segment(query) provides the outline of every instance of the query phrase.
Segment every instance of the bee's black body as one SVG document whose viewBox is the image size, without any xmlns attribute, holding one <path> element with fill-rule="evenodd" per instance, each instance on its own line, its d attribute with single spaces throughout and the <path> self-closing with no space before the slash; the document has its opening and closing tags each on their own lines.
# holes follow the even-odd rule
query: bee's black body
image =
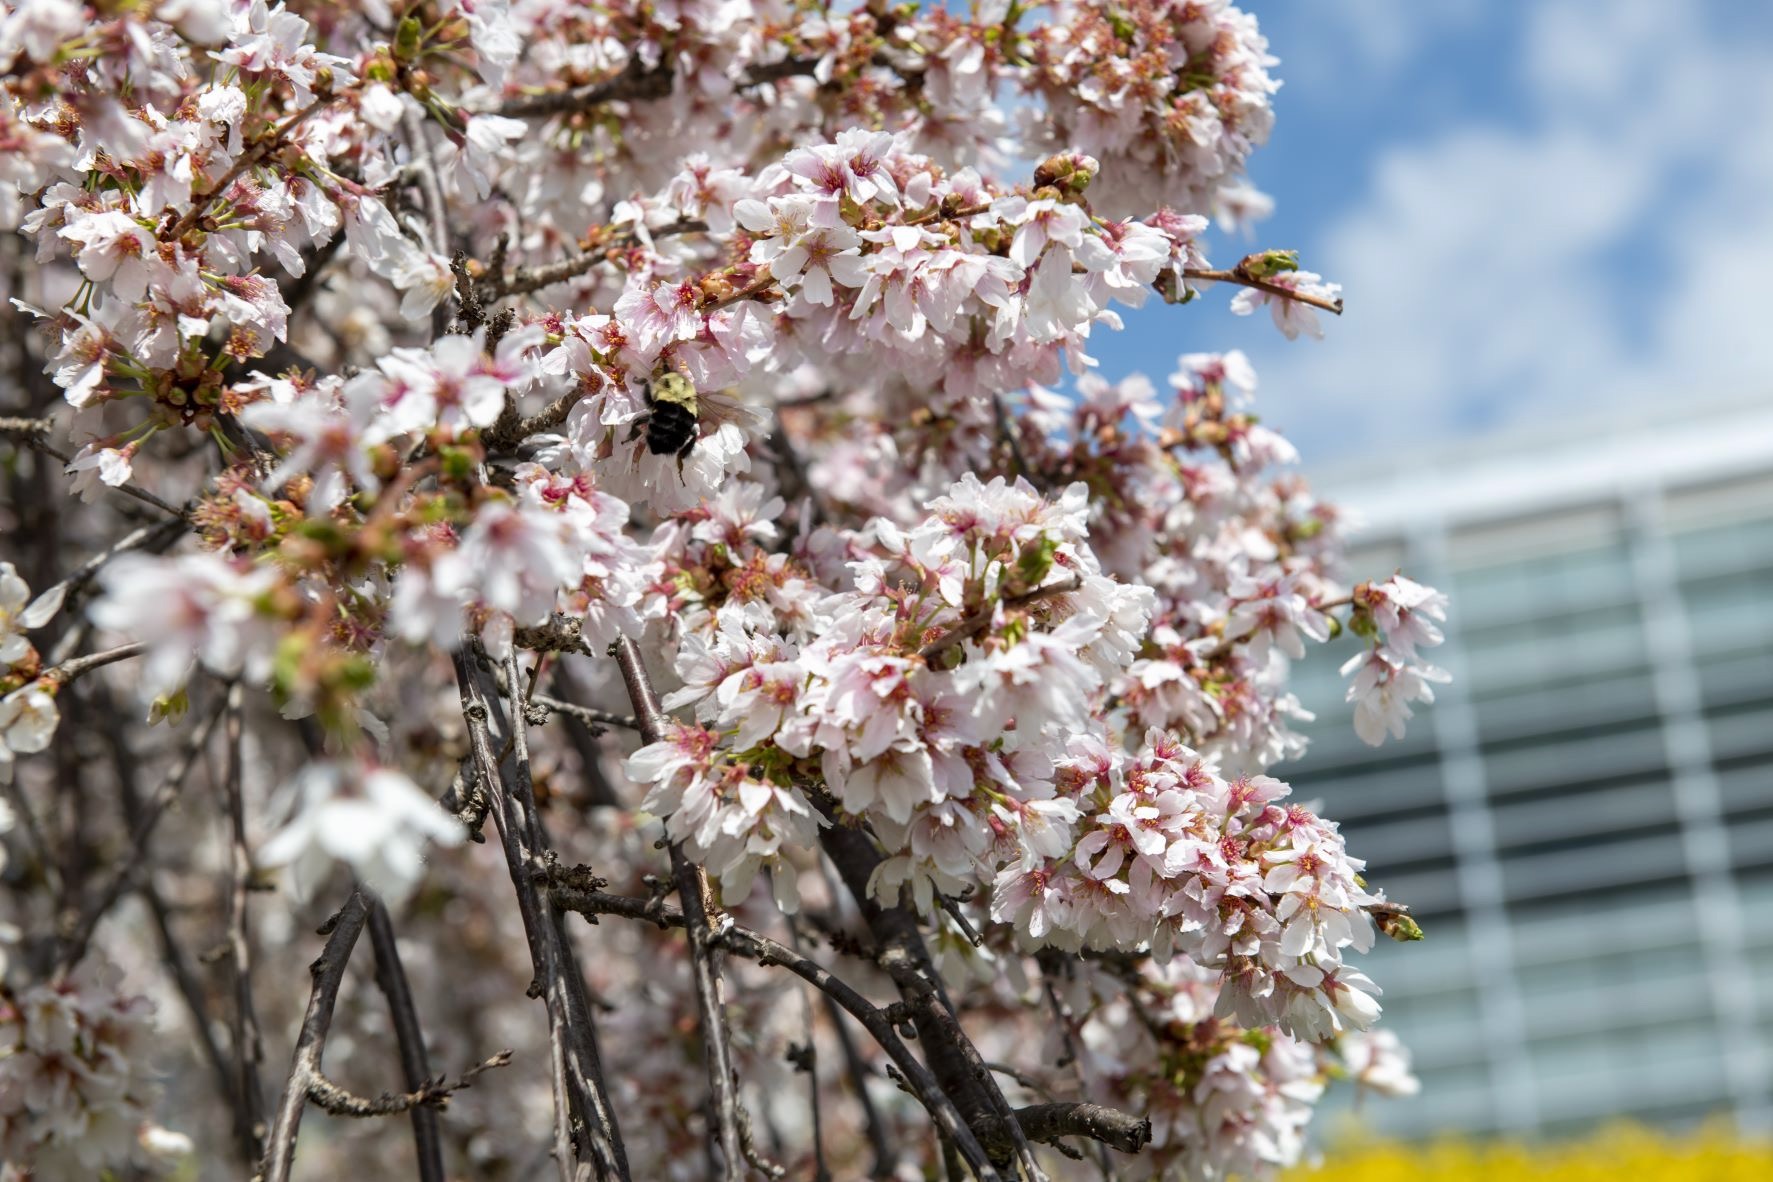
<svg viewBox="0 0 1773 1182">
<path fill-rule="evenodd" d="M 645 441 L 648 451 L 656 455 L 676 454 L 680 460 L 687 458 L 698 439 L 697 416 L 693 410 L 678 403 L 649 398 L 649 412 L 644 418 Z"/>
<path fill-rule="evenodd" d="M 699 403 L 695 386 L 679 373 L 664 373 L 649 384 L 645 395 L 647 412 L 636 420 L 628 438 L 631 442 L 644 432 L 647 451 L 654 455 L 675 455 L 681 480 L 683 466 L 699 439 Z"/>
</svg>

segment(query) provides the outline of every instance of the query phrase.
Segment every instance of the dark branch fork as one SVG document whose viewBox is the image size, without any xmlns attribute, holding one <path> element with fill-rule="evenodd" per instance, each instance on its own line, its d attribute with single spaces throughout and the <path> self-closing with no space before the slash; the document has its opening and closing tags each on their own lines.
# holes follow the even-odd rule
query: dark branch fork
<svg viewBox="0 0 1773 1182">
<path fill-rule="evenodd" d="M 975 1137 L 943 1087 L 900 1038 L 889 1015 L 827 969 L 788 946 L 736 924 L 726 923 L 714 940 L 719 948 L 764 966 L 779 965 L 814 986 L 873 1035 L 945 1134 L 953 1138 L 981 1178 L 998 1176 L 982 1152 L 987 1146 L 1002 1152 L 1012 1152 L 1017 1136 L 1001 1120 L 984 1120 L 982 1137 Z M 1093 1104 L 1060 1102 L 1013 1110 L 1013 1123 L 1025 1136 L 1045 1142 L 1078 1135 L 1094 1138 L 1124 1152 L 1137 1152 L 1150 1138 L 1150 1121 Z M 664 928 L 682 928 L 688 923 L 682 911 L 652 900 L 557 885 L 551 894 L 556 907 L 579 912 L 595 923 L 597 916 L 610 915 L 653 923 Z M 927 1038 L 922 1027 L 918 1028 L 919 1041 Z M 969 1143 L 978 1155 L 968 1154 Z"/>
<path fill-rule="evenodd" d="M 265 1160 L 256 1178 L 260 1182 L 288 1182 L 301 1121 L 314 1079 L 320 1078 L 321 1059 L 350 954 L 367 919 L 368 906 L 362 894 L 354 890 L 342 908 L 320 929 L 328 938 L 320 956 L 309 968 L 314 981 L 297 1042 L 288 1079 L 282 1092 L 267 1146 Z"/>
<path fill-rule="evenodd" d="M 482 1072 L 507 1064 L 512 1052 L 503 1051 L 465 1071 L 455 1081 L 420 1079 L 412 1091 L 365 1098 L 350 1093 L 326 1077 L 322 1067 L 324 1048 L 350 957 L 362 931 L 381 904 L 360 889 L 354 889 L 341 909 L 319 930 L 329 938 L 320 956 L 310 966 L 313 984 L 289 1072 L 267 1144 L 265 1156 L 254 1182 L 289 1182 L 302 1116 L 309 1101 L 337 1116 L 370 1117 L 444 1106 L 452 1094 L 469 1086 Z M 421 1172 L 426 1169 L 421 1151 Z M 442 1177 L 440 1159 L 437 1176 Z"/>
</svg>

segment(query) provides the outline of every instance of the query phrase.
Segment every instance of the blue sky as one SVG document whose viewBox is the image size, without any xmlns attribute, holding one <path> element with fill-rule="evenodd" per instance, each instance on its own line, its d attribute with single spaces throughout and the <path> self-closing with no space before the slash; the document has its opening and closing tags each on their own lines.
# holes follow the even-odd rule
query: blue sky
<svg viewBox="0 0 1773 1182">
<path fill-rule="evenodd" d="M 1773 4 L 1763 0 L 1248 0 L 1280 60 L 1276 134 L 1252 161 L 1252 177 L 1279 205 L 1248 241 L 1217 235 L 1211 257 L 1226 265 L 1253 247 L 1298 247 L 1306 266 L 1344 284 L 1348 310 L 1322 341 L 1285 341 L 1265 316 L 1232 318 L 1223 287 L 1189 308 L 1152 305 L 1128 317 L 1126 334 L 1094 338 L 1106 375 L 1142 371 L 1162 380 L 1180 351 L 1243 348 L 1260 372 L 1259 410 L 1300 445 L 1308 465 L 1371 459 L 1511 427 L 1599 417 L 1612 407 L 1689 406 L 1773 396 Z"/>
</svg>

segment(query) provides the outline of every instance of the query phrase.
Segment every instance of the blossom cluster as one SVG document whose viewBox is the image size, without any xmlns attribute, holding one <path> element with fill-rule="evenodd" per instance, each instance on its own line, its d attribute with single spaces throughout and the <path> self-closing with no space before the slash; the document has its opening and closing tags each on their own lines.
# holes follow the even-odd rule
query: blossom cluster
<svg viewBox="0 0 1773 1182">
<path fill-rule="evenodd" d="M 1040 129 L 1055 147 L 1073 148 L 1101 158 L 1117 206 L 1128 211 L 1169 207 L 1213 215 L 1232 225 L 1265 216 L 1273 203 L 1243 179 L 1244 164 L 1252 151 L 1267 140 L 1273 121 L 1271 97 L 1280 85 L 1267 72 L 1276 63 L 1254 17 L 1221 0 L 1183 4 L 1160 0 L 1108 3 L 1088 0 L 1058 6 L 1054 18 L 1031 39 L 1032 90 L 1047 102 L 1051 120 Z"/>
<path fill-rule="evenodd" d="M 1388 1031 L 1348 1031 L 1316 1045 L 1270 1025 L 1246 1024 L 1219 1015 L 1219 985 L 1207 970 L 1179 957 L 1166 963 L 1146 961 L 1123 973 L 1085 972 L 1066 982 L 1062 992 L 1072 1013 L 1080 1016 L 1077 1038 L 1079 1070 L 1098 1092 L 1148 1111 L 1153 1122 L 1152 1146 L 1130 1164 L 1129 1178 L 1189 1177 L 1210 1180 L 1259 1177 L 1300 1160 L 1312 1108 L 1332 1081 L 1350 1078 L 1379 1095 L 1405 1096 L 1419 1089 L 1407 1052 Z"/>
<path fill-rule="evenodd" d="M 1366 651 L 1349 658 L 1341 672 L 1353 678 L 1346 697 L 1355 704 L 1354 727 L 1362 739 L 1373 746 L 1382 743 L 1387 733 L 1396 738 L 1403 738 L 1406 720 L 1412 717 L 1411 702 L 1433 703 L 1432 684 L 1449 681 L 1447 672 L 1421 660 L 1418 649 L 1439 645 L 1445 638 L 1437 624 L 1446 620 L 1447 596 L 1400 574 L 1382 582 L 1361 584 L 1352 592 L 1354 611 L 1349 628 L 1372 641 Z"/>
<path fill-rule="evenodd" d="M 151 1002 L 104 981 L 93 968 L 77 979 L 33 985 L 15 995 L 0 990 L 0 1160 L 0 1177 L 92 1177 L 123 1164 L 177 1156 L 191 1149 L 189 1139 L 153 1124 L 150 1118 L 160 1089 L 153 1073 L 154 1020 Z M 14 1166 L 31 1172 L 13 1175 Z"/>
<path fill-rule="evenodd" d="M 1088 494 L 1078 483 L 1053 500 L 1001 479 L 960 481 L 908 530 L 879 518 L 842 541 L 850 590 L 809 600 L 805 581 L 747 596 L 683 614 L 688 630 L 676 663 L 683 684 L 666 705 L 695 705 L 701 725 L 683 725 L 628 760 L 629 775 L 653 786 L 646 804 L 719 873 L 737 872 L 739 898 L 758 865 L 780 866 L 783 843 L 808 846 L 819 822 L 807 794 L 826 795 L 845 816 L 865 822 L 888 854 L 873 889 L 890 898 L 905 884 L 926 913 L 936 897 L 991 883 L 991 914 L 1039 945 L 1176 952 L 1224 974 L 1223 1006 L 1249 1024 L 1280 1025 L 1316 1042 L 1346 1027 L 1365 1029 L 1378 1014 L 1370 980 L 1343 961 L 1343 950 L 1370 948 L 1374 929 L 1362 907 L 1380 900 L 1366 892 L 1333 824 L 1278 802 L 1288 788 L 1267 775 L 1224 780 L 1197 753 L 1155 727 L 1135 754 L 1123 752 L 1106 726 L 1111 680 L 1129 671 L 1156 598 L 1150 589 L 1107 578 L 1087 543 Z M 1253 612 L 1233 639 L 1256 633 L 1265 617 Z"/>
</svg>

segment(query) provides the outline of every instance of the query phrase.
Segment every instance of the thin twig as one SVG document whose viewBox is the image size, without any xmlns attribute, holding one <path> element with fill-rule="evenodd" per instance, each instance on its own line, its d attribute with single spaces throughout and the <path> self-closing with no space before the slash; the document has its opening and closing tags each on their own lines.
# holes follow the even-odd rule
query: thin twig
<svg viewBox="0 0 1773 1182">
<path fill-rule="evenodd" d="M 196 727 L 158 789 L 146 804 L 139 821 L 132 827 L 126 858 L 94 902 L 78 919 L 64 945 L 56 975 L 64 980 L 83 956 L 99 923 L 128 887 L 145 860 L 149 840 L 160 819 L 182 790 L 223 710 L 219 706 L 202 725 Z"/>
<path fill-rule="evenodd" d="M 1245 269 L 1245 264 L 1241 262 L 1233 269 L 1185 268 L 1183 274 L 1185 278 L 1213 282 L 1225 282 L 1258 290 L 1268 294 L 1302 303 L 1340 316 L 1344 309 L 1343 301 L 1300 292 L 1252 273 Z"/>
<path fill-rule="evenodd" d="M 752 1125 L 747 1111 L 742 1104 L 737 1107 L 739 1131 L 740 1148 L 746 1162 L 755 1170 L 774 1182 L 786 1176 L 787 1170 L 781 1164 L 763 1154 L 755 1144 Z"/>
<path fill-rule="evenodd" d="M 660 99 L 671 94 L 674 75 L 669 66 L 647 68 L 637 57 L 627 69 L 612 78 L 572 89 L 539 93 L 506 100 L 497 109 L 497 113 L 510 117 L 543 116 L 592 108 L 609 102 Z M 781 61 L 752 66 L 737 83 L 742 88 L 765 84 L 790 77 L 811 75 L 817 67 L 818 58 L 789 58 Z"/>
<path fill-rule="evenodd" d="M 406 1093 L 385 1093 L 373 1098 L 358 1096 L 330 1080 L 316 1067 L 310 1074 L 307 1084 L 307 1096 L 319 1107 L 330 1114 L 355 1118 L 370 1118 L 397 1114 L 427 1112 L 434 1118 L 437 1110 L 446 1106 L 451 1095 L 472 1086 L 477 1077 L 487 1071 L 508 1065 L 513 1051 L 505 1050 L 463 1071 L 453 1082 L 442 1078 L 433 1081 L 421 1080 L 419 1086 Z"/>
<path fill-rule="evenodd" d="M 0 436 L 27 443 L 36 440 L 46 438 L 53 428 L 54 424 L 49 418 L 43 417 L 0 416 Z"/>
<path fill-rule="evenodd" d="M 709 918 L 714 902 L 706 871 L 689 860 L 677 841 L 668 844 L 673 877 L 684 913 L 718 1131 L 726 1182 L 742 1182 L 744 1175 L 741 1147 L 739 1103 L 721 992 L 720 970 Z M 663 742 L 665 719 L 637 648 L 631 639 L 623 636 L 612 646 L 645 743 Z"/>
<path fill-rule="evenodd" d="M 149 526 L 139 527 L 88 559 L 53 586 L 45 590 L 37 598 L 41 600 L 51 595 L 60 595 L 60 611 L 66 611 L 70 602 L 105 565 L 120 554 L 139 548 L 152 550 L 169 543 L 184 531 L 188 523 L 181 518 L 168 520 Z"/>
<path fill-rule="evenodd" d="M 44 670 L 39 675 L 39 680 L 50 680 L 63 687 L 89 671 L 138 656 L 147 651 L 148 646 L 144 643 L 136 642 L 77 658 L 73 658 Z"/>
<path fill-rule="evenodd" d="M 233 1043 L 236 1085 L 240 1099 L 236 1109 L 236 1137 L 245 1160 L 257 1161 L 263 1151 L 260 1124 L 265 1107 L 259 1070 L 264 1058 L 262 1036 L 253 1002 L 248 904 L 253 874 L 252 858 L 247 842 L 243 800 L 242 703 L 241 686 L 230 686 L 226 701 L 226 733 L 228 764 L 225 787 L 229 813 L 231 847 L 227 941 L 234 992 Z"/>
<path fill-rule="evenodd" d="M 210 204 L 240 176 L 282 146 L 288 135 L 313 114 L 334 100 L 329 94 L 320 97 L 276 126 L 270 135 L 262 137 L 242 154 L 229 171 L 214 186 L 202 193 L 193 195 L 191 207 L 162 235 L 164 241 L 176 241 L 196 225 Z"/>
<path fill-rule="evenodd" d="M 389 1003 L 404 1080 L 410 1096 L 426 1092 L 429 1070 L 424 1041 L 415 1003 L 399 954 L 395 933 L 386 907 L 378 898 L 371 901 L 368 923 L 375 959 L 377 984 Z M 414 1102 L 410 1113 L 420 1182 L 447 1182 L 436 1108 L 442 1103 Z"/>
<path fill-rule="evenodd" d="M 579 243 L 587 248 L 582 253 L 538 267 L 519 266 L 507 276 L 498 267 L 489 267 L 489 274 L 475 286 L 479 298 L 489 303 L 508 296 L 529 294 L 585 274 L 601 263 L 617 261 L 621 252 L 641 244 L 639 230 L 626 230 L 615 236 L 582 238 Z M 695 219 L 680 219 L 661 226 L 645 229 L 646 235 L 653 240 L 707 231 L 707 222 Z"/>
<path fill-rule="evenodd" d="M 640 723 L 635 717 L 575 704 L 543 694 L 532 694 L 529 699 L 531 703 L 551 711 L 571 716 L 593 726 L 612 726 L 628 730 L 640 731 Z"/>
<path fill-rule="evenodd" d="M 0 421 L 0 435 L 6 435 L 31 448 L 58 461 L 65 466 L 72 462 L 73 456 L 49 443 L 42 432 L 36 429 L 35 424 L 43 420 L 11 419 Z M 129 483 L 119 485 L 106 485 L 107 490 L 131 497 L 175 517 L 184 518 L 189 511 L 175 506 L 152 493 Z M 7 423 L 19 425 L 21 429 L 6 430 Z"/>
<path fill-rule="evenodd" d="M 995 617 L 997 604 L 992 604 L 980 609 L 957 624 L 939 638 L 924 646 L 920 653 L 927 663 L 966 639 L 986 629 Z M 1004 608 L 1020 608 L 1051 597 L 1076 591 L 1082 587 L 1082 578 L 1075 575 L 1069 579 L 1016 595 L 1008 596 L 999 601 Z"/>
<path fill-rule="evenodd" d="M 499 105 L 496 113 L 509 117 L 545 116 L 563 112 L 587 109 L 607 102 L 662 98 L 670 94 L 673 75 L 668 66 L 648 70 L 637 56 L 623 72 L 610 79 L 568 90 L 547 92 L 510 99 Z"/>
</svg>

